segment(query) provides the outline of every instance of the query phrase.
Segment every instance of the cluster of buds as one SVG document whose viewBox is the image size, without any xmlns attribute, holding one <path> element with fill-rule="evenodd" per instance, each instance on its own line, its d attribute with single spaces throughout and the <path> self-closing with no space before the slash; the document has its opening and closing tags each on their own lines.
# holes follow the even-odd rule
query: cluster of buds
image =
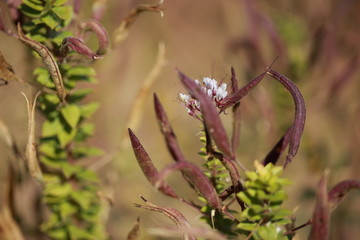
<svg viewBox="0 0 360 240">
<path fill-rule="evenodd" d="M 223 83 L 219 86 L 217 81 L 214 79 L 208 77 L 204 77 L 202 81 L 202 84 L 199 80 L 195 80 L 195 82 L 214 102 L 216 106 L 216 107 L 220 108 L 220 101 L 225 98 L 228 94 L 227 90 L 227 84 Z M 196 118 L 198 118 L 197 114 L 196 113 L 200 111 L 200 102 L 189 95 L 187 94 L 179 93 L 179 97 L 180 101 L 184 103 L 188 113 Z"/>
</svg>

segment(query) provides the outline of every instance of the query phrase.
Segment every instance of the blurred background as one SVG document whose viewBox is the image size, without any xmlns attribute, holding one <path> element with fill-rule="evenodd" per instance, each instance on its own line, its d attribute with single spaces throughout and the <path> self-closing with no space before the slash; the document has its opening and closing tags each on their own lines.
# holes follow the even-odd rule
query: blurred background
<svg viewBox="0 0 360 240">
<path fill-rule="evenodd" d="M 126 123 L 139 90 L 155 64 L 160 42 L 165 44 L 166 63 L 146 95 L 139 126 L 133 129 L 159 170 L 172 162 L 158 127 L 153 109 L 153 93 L 156 92 L 166 111 L 183 150 L 189 161 L 201 166 L 204 162 L 197 154 L 201 144 L 199 140 L 200 125 L 198 121 L 188 115 L 176 96 L 181 92 L 185 92 L 177 77 L 176 68 L 194 79 L 212 77 L 221 82 L 230 83 L 230 66 L 234 67 L 241 86 L 262 72 L 277 58 L 273 68 L 294 81 L 304 95 L 307 107 L 307 120 L 299 153 L 285 171 L 285 176 L 294 182 L 288 189 L 289 198 L 285 206 L 295 211 L 297 226 L 310 219 L 314 206 L 317 183 L 325 168 L 330 170 L 329 187 L 344 179 L 359 179 L 360 163 L 360 83 L 359 67 L 360 39 L 360 2 L 355 0 L 301 1 L 202 0 L 198 1 L 185 0 L 177 1 L 165 0 L 163 17 L 156 13 L 148 12 L 141 14 L 131 27 L 127 39 L 95 64 L 99 81 L 94 87 L 96 92 L 87 100 L 100 102 L 101 107 L 94 117 L 96 127 L 95 136 L 89 141 L 107 152 L 103 158 L 88 160 L 97 163 L 95 169 L 101 175 L 103 192 L 114 197 L 114 206 L 108 209 L 108 231 L 112 239 L 124 239 L 139 215 L 141 220 L 142 239 L 151 239 L 145 229 L 171 224 L 167 219 L 159 214 L 135 208 L 132 203 L 141 203 L 140 194 L 156 205 L 174 207 L 183 213 L 192 225 L 205 226 L 189 207 L 157 192 L 147 181 L 140 170 L 128 141 L 124 141 L 127 128 Z M 293 122 L 294 106 L 290 94 L 271 77 L 266 77 L 261 84 L 242 101 L 242 127 L 238 158 L 248 169 L 253 169 L 254 160 L 261 160 Z M 7 86 L 0 87 L 0 118 L 10 129 L 21 149 L 25 148 L 27 134 L 27 119 L 26 104 L 20 91 L 29 92 L 29 88 L 17 82 L 12 82 Z M 355 191 L 350 193 L 333 213 L 331 225 L 331 239 L 357 239 L 360 234 L 360 194 Z M 7 35 L 0 33 L 0 50 L 19 76 L 27 80 L 31 74 L 25 46 Z M 154 4 L 154 1 L 110 0 L 106 3 L 106 12 L 101 21 L 110 34 L 137 4 L 143 3 Z M 25 230 L 31 231 L 36 213 L 29 205 L 34 197 L 36 188 L 30 183 L 19 188 L 16 193 L 16 206 L 23 215 L 21 223 Z M 169 176 L 169 182 L 179 194 L 194 201 L 196 196 L 177 172 Z M 10 150 L 0 143 L 0 178 L 5 179 Z M 92 5 L 84 1 L 79 18 L 85 20 L 91 16 Z M 231 130 L 231 112 L 223 117 L 227 131 Z M 297 239 L 306 239 L 309 227 L 298 231 Z M 38 127 L 43 118 L 38 115 Z"/>
</svg>

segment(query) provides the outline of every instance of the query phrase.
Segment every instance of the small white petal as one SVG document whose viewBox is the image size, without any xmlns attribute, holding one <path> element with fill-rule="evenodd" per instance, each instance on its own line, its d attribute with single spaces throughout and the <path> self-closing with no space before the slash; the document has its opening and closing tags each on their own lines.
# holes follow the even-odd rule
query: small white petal
<svg viewBox="0 0 360 240">
<path fill-rule="evenodd" d="M 190 96 L 186 94 L 179 93 L 179 96 L 180 100 L 186 103 L 188 103 L 190 99 Z"/>
</svg>

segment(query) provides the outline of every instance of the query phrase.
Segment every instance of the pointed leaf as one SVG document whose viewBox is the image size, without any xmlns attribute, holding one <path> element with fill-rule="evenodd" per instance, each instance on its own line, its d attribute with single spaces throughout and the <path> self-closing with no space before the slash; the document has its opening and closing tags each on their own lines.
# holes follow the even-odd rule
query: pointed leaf
<svg viewBox="0 0 360 240">
<path fill-rule="evenodd" d="M 73 104 L 69 104 L 67 105 L 61 109 L 61 113 L 64 118 L 69 125 L 70 127 L 75 128 L 80 120 L 81 114 L 80 110 L 78 106 Z"/>
</svg>

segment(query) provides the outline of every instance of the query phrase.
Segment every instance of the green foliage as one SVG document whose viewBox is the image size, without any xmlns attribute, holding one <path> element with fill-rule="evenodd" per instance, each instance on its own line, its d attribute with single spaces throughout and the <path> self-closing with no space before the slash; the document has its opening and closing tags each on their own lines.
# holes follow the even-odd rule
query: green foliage
<svg viewBox="0 0 360 240">
<path fill-rule="evenodd" d="M 287 196 L 283 188 L 285 186 L 290 184 L 290 181 L 284 178 L 280 178 L 282 171 L 282 167 L 276 167 L 271 164 L 264 166 L 257 162 L 255 163 L 256 171 L 252 171 L 246 172 L 245 190 L 238 193 L 238 197 L 246 204 L 246 209 L 240 213 L 240 223 L 236 226 L 240 233 L 246 236 L 252 235 L 252 239 L 289 239 L 283 235 L 285 232 L 285 225 L 291 223 L 289 216 L 291 215 L 291 211 L 281 208 L 282 203 L 286 200 Z"/>
<path fill-rule="evenodd" d="M 101 205 L 98 195 L 98 178 L 95 173 L 77 164 L 77 160 L 102 155 L 103 151 L 95 147 L 86 145 L 85 141 L 94 134 L 94 125 L 86 121 L 98 110 L 99 103 L 91 103 L 85 104 L 81 101 L 92 93 L 92 89 L 76 89 L 78 82 L 96 83 L 96 73 L 93 68 L 68 60 L 65 64 L 57 54 L 63 38 L 73 34 L 62 29 L 69 24 L 73 16 L 72 6 L 64 5 L 68 0 L 47 1 L 43 0 L 24 0 L 20 7 L 22 14 L 26 16 L 26 21 L 22 26 L 30 38 L 45 44 L 57 59 L 67 93 L 66 103 L 61 102 L 55 91 L 55 86 L 47 69 L 43 67 L 39 67 L 33 70 L 34 80 L 48 90 L 39 97 L 38 106 L 45 117 L 40 142 L 38 149 L 39 158 L 45 168 L 44 181 L 43 202 L 47 204 L 51 212 L 47 222 L 42 224 L 41 229 L 52 239 L 106 239 L 104 225 L 100 217 Z"/>
</svg>

